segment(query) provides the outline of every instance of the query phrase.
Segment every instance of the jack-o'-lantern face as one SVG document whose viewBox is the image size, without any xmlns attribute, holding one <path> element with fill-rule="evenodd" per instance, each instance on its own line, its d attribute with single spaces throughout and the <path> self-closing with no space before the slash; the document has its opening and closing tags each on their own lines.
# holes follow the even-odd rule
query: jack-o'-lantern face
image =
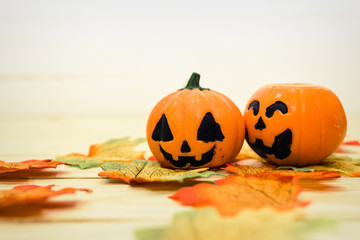
<svg viewBox="0 0 360 240">
<path fill-rule="evenodd" d="M 249 141 L 248 131 L 247 130 L 245 136 L 249 144 L 258 155 L 266 159 L 268 155 L 274 155 L 278 159 L 283 159 L 289 156 L 291 152 L 292 138 L 293 135 L 291 129 L 287 128 L 285 130 L 275 136 L 272 144 L 268 146 L 264 144 L 262 139 L 256 138 L 254 142 Z M 283 101 L 278 101 L 266 107 L 264 117 L 270 122 L 274 115 L 275 111 L 279 111 L 282 115 L 288 114 L 288 107 Z M 248 105 L 248 110 L 252 110 L 253 116 L 259 118 L 253 128 L 259 131 L 266 129 L 266 125 L 264 121 L 263 116 L 259 116 L 260 102 L 255 100 Z M 283 117 L 285 116 L 278 116 Z"/>
<path fill-rule="evenodd" d="M 177 151 L 174 155 L 170 152 L 166 151 L 162 145 L 166 142 L 170 142 L 174 140 L 174 137 L 165 114 L 162 115 L 160 119 L 157 123 L 153 132 L 152 137 L 153 141 L 159 142 L 159 147 L 162 154 L 164 158 L 168 161 L 174 166 L 179 168 L 183 168 L 187 166 L 198 167 L 202 166 L 208 163 L 213 160 L 214 154 L 216 150 L 216 141 L 222 142 L 224 138 L 220 125 L 216 122 L 213 116 L 210 112 L 207 112 L 203 118 L 197 131 L 196 138 L 197 141 L 200 141 L 209 145 L 210 150 L 203 153 L 195 153 L 198 155 L 187 155 L 192 152 L 192 150 L 189 144 L 189 141 L 185 139 L 181 141 L 181 145 L 178 144 L 181 155 L 176 155 L 179 151 Z M 196 148 L 195 144 L 193 147 Z"/>
<path fill-rule="evenodd" d="M 147 141 L 151 151 L 156 159 L 160 162 L 162 167 L 175 168 L 184 168 L 217 167 L 235 159 L 241 148 L 243 143 L 245 132 L 245 125 L 241 112 L 230 99 L 218 92 L 199 87 L 199 75 L 194 73 L 191 77 L 186 87 L 168 95 L 159 101 L 150 114 L 147 123 Z"/>
<path fill-rule="evenodd" d="M 298 166 L 298 167 L 315 164 L 320 162 L 336 150 L 341 143 L 345 136 L 346 130 L 346 117 L 341 103 L 334 93 L 328 89 L 323 87 L 309 84 L 275 84 L 264 86 L 254 93 L 247 104 L 244 114 L 246 129 L 245 138 L 252 149 L 260 156 L 270 162 L 280 165 Z"/>
</svg>

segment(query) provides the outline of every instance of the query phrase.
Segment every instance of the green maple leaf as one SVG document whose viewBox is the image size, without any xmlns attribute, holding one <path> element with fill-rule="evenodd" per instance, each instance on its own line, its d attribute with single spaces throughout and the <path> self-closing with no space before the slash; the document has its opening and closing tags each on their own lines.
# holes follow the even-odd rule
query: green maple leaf
<svg viewBox="0 0 360 240">
<path fill-rule="evenodd" d="M 297 172 L 314 172 L 315 170 L 316 169 L 306 167 L 302 167 L 300 168 L 292 166 L 280 166 L 276 168 L 279 169 L 290 169 Z"/>
</svg>

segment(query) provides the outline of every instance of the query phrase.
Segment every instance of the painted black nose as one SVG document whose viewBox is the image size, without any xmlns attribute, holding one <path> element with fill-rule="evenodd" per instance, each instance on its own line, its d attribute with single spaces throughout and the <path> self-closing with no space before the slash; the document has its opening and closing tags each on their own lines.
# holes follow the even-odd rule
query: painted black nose
<svg viewBox="0 0 360 240">
<path fill-rule="evenodd" d="M 183 141 L 181 148 L 181 152 L 183 153 L 187 153 L 191 151 L 191 150 L 190 146 L 189 146 L 187 141 Z"/>
<path fill-rule="evenodd" d="M 266 128 L 266 126 L 262 118 L 261 116 L 255 126 L 255 129 L 262 130 Z"/>
</svg>

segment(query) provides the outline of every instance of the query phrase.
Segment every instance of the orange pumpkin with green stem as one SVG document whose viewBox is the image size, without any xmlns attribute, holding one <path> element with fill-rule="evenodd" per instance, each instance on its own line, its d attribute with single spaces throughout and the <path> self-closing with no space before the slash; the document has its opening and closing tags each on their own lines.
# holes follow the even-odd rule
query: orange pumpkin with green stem
<svg viewBox="0 0 360 240">
<path fill-rule="evenodd" d="M 332 91 L 324 87 L 308 84 L 274 84 L 265 86 L 256 91 L 247 104 L 244 114 L 246 129 L 246 140 L 251 147 L 256 153 L 270 162 L 279 165 L 285 165 L 301 167 L 303 166 L 317 164 L 334 152 L 339 146 L 345 137 L 347 126 L 346 116 L 342 105 L 340 101 Z"/>
<path fill-rule="evenodd" d="M 185 88 L 179 90 L 170 94 L 159 101 L 153 109 L 149 116 L 147 124 L 147 139 L 149 147 L 156 159 L 160 162 L 163 167 L 174 168 L 191 168 L 214 167 L 220 166 L 230 161 L 235 159 L 241 148 L 244 140 L 245 130 L 245 126 L 243 117 L 240 111 L 234 103 L 226 96 L 218 92 L 205 88 L 199 86 L 200 75 L 193 72 Z"/>
</svg>

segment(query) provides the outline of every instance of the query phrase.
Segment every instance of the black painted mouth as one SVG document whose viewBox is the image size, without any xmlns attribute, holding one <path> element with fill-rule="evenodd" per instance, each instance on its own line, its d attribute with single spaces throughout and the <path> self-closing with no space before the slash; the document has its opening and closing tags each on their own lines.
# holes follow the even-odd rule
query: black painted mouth
<svg viewBox="0 0 360 240">
<path fill-rule="evenodd" d="M 168 160 L 173 166 L 178 167 L 180 168 L 185 167 L 190 163 L 190 166 L 195 167 L 199 167 L 206 164 L 206 163 L 210 162 L 213 158 L 215 147 L 215 146 L 207 152 L 203 154 L 202 155 L 201 160 L 197 161 L 195 157 L 196 156 L 180 156 L 179 155 L 178 160 L 174 160 L 172 154 L 169 153 L 164 150 L 160 144 L 160 150 L 164 156 L 166 160 Z"/>
<path fill-rule="evenodd" d="M 261 157 L 266 159 L 268 154 L 269 155 L 274 154 L 274 156 L 278 159 L 283 159 L 287 157 L 291 154 L 291 150 L 290 150 L 292 143 L 292 132 L 290 129 L 286 129 L 285 131 L 280 134 L 276 136 L 274 142 L 271 147 L 265 146 L 262 140 L 260 139 L 256 139 L 254 143 L 250 143 L 247 130 L 245 136 L 248 143 L 253 150 Z"/>
</svg>

